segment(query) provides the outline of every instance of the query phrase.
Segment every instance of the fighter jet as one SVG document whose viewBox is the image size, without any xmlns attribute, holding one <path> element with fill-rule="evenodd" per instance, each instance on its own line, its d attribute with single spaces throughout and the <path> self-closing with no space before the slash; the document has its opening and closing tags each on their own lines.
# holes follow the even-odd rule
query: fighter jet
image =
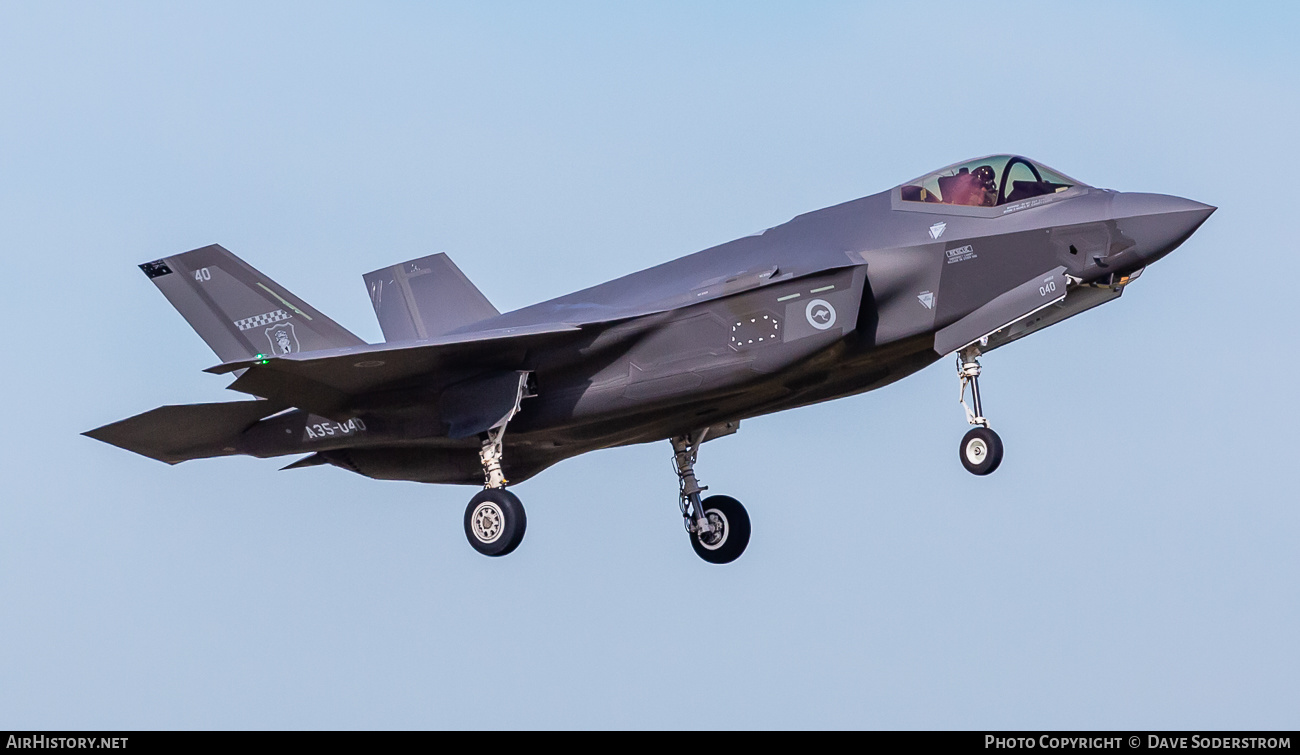
<svg viewBox="0 0 1300 755">
<path fill-rule="evenodd" d="M 404 262 L 362 276 L 386 341 L 369 345 L 217 244 L 144 264 L 139 267 L 222 360 L 209 373 L 236 376 L 230 387 L 252 400 L 165 406 L 84 434 L 166 463 L 237 454 L 266 458 L 307 453 L 284 469 L 329 465 L 373 478 L 481 486 L 464 511 L 464 531 L 473 548 L 491 557 L 516 550 L 526 531 L 526 514 L 518 497 L 507 488 L 566 458 L 598 449 L 668 440 L 679 481 L 679 510 L 694 551 L 711 564 L 732 562 L 747 548 L 751 524 L 743 504 L 725 495 L 706 496 L 693 467 L 704 442 L 735 433 L 744 419 L 878 389 L 953 355 L 969 430 L 960 442 L 959 460 L 973 475 L 990 475 L 1003 460 L 1003 443 L 984 414 L 979 391 L 981 355 L 1119 297 L 1146 267 L 1181 245 L 1217 208 L 1179 197 L 1094 188 L 1022 156 L 997 155 L 959 163 L 873 195 L 797 216 L 784 224 L 586 289 L 504 314 L 499 312 L 444 253 Z"/>
</svg>

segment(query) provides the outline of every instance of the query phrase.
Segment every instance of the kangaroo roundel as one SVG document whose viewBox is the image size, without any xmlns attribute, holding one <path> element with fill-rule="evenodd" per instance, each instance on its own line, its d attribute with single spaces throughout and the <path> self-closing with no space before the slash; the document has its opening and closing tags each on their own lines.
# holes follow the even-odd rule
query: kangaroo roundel
<svg viewBox="0 0 1300 755">
<path fill-rule="evenodd" d="M 808 302 L 805 311 L 807 321 L 815 328 L 819 330 L 826 330 L 834 326 L 837 318 L 837 314 L 833 306 L 823 299 L 815 299 Z"/>
</svg>

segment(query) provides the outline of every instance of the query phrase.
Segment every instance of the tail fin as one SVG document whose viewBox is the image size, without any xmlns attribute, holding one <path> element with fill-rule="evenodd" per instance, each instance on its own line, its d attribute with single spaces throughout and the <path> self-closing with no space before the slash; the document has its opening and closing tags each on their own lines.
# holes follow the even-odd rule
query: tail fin
<svg viewBox="0 0 1300 755">
<path fill-rule="evenodd" d="M 500 313 L 443 252 L 374 271 L 363 276 L 386 341 L 424 340 L 497 315 Z"/>
<path fill-rule="evenodd" d="M 273 355 L 364 345 L 362 340 L 302 301 L 219 245 L 212 245 L 139 266 L 223 362 Z"/>
</svg>

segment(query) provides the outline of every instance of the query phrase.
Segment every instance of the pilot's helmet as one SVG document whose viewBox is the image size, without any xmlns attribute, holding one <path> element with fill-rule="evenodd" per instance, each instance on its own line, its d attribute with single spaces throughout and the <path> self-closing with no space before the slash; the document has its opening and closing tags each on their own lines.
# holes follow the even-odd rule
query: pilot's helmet
<svg viewBox="0 0 1300 755">
<path fill-rule="evenodd" d="M 988 165 L 982 165 L 971 171 L 983 184 L 985 189 L 989 191 L 996 191 L 996 175 L 994 169 Z"/>
</svg>

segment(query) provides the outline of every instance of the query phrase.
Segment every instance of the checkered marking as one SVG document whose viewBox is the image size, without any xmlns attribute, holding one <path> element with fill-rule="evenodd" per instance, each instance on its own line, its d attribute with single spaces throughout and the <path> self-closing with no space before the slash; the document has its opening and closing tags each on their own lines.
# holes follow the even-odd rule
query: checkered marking
<svg viewBox="0 0 1300 755">
<path fill-rule="evenodd" d="M 292 316 L 284 310 L 280 309 L 268 313 L 236 321 L 234 323 L 240 331 L 244 331 L 268 325 L 288 319 Z"/>
</svg>

